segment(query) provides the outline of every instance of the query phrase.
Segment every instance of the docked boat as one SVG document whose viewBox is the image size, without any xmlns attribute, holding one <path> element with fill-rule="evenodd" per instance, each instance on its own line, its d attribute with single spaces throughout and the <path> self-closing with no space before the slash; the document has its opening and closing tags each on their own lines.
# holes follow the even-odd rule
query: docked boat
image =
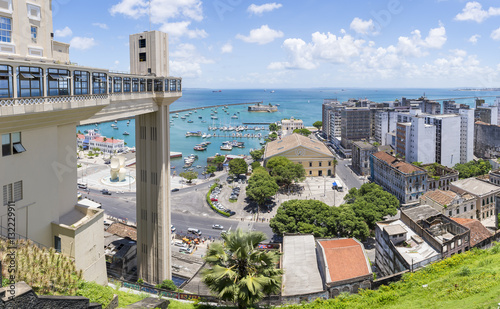
<svg viewBox="0 0 500 309">
<path fill-rule="evenodd" d="M 219 118 L 216 116 L 212 116 L 211 119 L 215 119 L 215 120 Z"/>
<path fill-rule="evenodd" d="M 112 128 L 117 130 L 118 128 L 119 127 L 115 126 Z"/>
<path fill-rule="evenodd" d="M 116 127 L 118 126 L 114 123 L 110 125 L 112 126 L 110 127 Z"/>
<path fill-rule="evenodd" d="M 124 134 L 122 135 L 130 135 L 130 133 L 126 131 L 122 133 Z"/>
<path fill-rule="evenodd" d="M 183 116 L 179 118 L 181 118 L 181 119 L 185 120 L 187 118 Z"/>
<path fill-rule="evenodd" d="M 185 136 L 188 137 L 192 136 L 196 136 L 200 137 L 202 136 L 202 132 L 200 131 L 188 131 L 190 132 L 186 132 Z"/>
<path fill-rule="evenodd" d="M 231 145 L 227 144 L 223 145 L 220 147 L 220 150 L 229 151 L 231 151 L 233 147 Z"/>
<path fill-rule="evenodd" d="M 187 123 L 193 123 L 193 120 L 188 120 Z"/>
<path fill-rule="evenodd" d="M 196 145 L 193 149 L 196 151 L 203 151 L 207 150 L 207 148 L 200 145 Z"/>
<path fill-rule="evenodd" d="M 179 116 L 177 115 L 173 115 L 172 118 L 179 118 Z"/>
<path fill-rule="evenodd" d="M 203 120 L 200 122 L 205 123 L 206 123 L 206 120 Z"/>
<path fill-rule="evenodd" d="M 207 136 L 204 132 L 202 135 L 202 138 L 206 138 Z"/>
</svg>

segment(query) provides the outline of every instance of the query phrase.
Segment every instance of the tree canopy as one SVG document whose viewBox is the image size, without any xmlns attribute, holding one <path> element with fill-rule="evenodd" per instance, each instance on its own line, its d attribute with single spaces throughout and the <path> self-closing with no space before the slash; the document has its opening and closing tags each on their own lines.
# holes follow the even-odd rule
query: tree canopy
<svg viewBox="0 0 500 309">
<path fill-rule="evenodd" d="M 464 164 L 456 164 L 453 168 L 459 172 L 459 178 L 462 179 L 467 178 L 474 177 L 486 174 L 492 169 L 492 166 L 490 162 L 486 160 L 480 159 L 476 161 L 471 161 Z"/>
<path fill-rule="evenodd" d="M 319 130 L 322 128 L 322 121 L 317 121 L 313 123 L 313 126 Z"/>
<path fill-rule="evenodd" d="M 229 162 L 229 171 L 230 173 L 235 175 L 246 174 L 248 170 L 248 165 L 245 160 L 240 158 L 237 158 L 230 161 Z"/>
<path fill-rule="evenodd" d="M 291 200 L 285 202 L 278 208 L 276 216 L 270 220 L 270 226 L 274 233 L 280 234 L 287 233 L 297 233 L 312 234 L 316 237 L 353 237 L 363 240 L 369 236 L 369 229 L 367 225 L 361 218 L 357 217 L 355 213 L 351 208 L 346 206 L 336 207 L 331 207 L 321 201 L 313 200 Z"/>
<path fill-rule="evenodd" d="M 276 140 L 278 138 L 278 134 L 275 132 L 273 132 L 269 134 L 269 139 L 272 141 Z"/>
<path fill-rule="evenodd" d="M 254 170 L 252 175 L 248 181 L 248 185 L 246 189 L 246 194 L 259 205 L 263 205 L 267 200 L 278 192 L 279 188 L 274 178 L 268 174 L 268 172 L 263 167 L 259 167 Z"/>
<path fill-rule="evenodd" d="M 206 168 L 206 172 L 210 175 L 214 174 L 217 169 L 215 166 L 209 166 Z"/>
<path fill-rule="evenodd" d="M 278 125 L 274 123 L 272 123 L 269 125 L 269 129 L 272 133 L 272 131 L 277 131 L 278 129 Z"/>
<path fill-rule="evenodd" d="M 253 160 L 256 161 L 260 161 L 258 160 L 262 159 L 264 152 L 264 148 L 261 149 L 252 151 L 251 150 L 250 154 Z"/>
<path fill-rule="evenodd" d="M 287 158 L 280 156 L 271 158 L 267 163 L 266 166 L 269 170 L 270 168 L 270 173 L 274 178 L 279 185 L 290 186 L 294 182 L 304 181 L 306 173 L 304 167 L 300 164 L 294 163 Z"/>
<path fill-rule="evenodd" d="M 210 268 L 203 271 L 203 282 L 222 300 L 233 302 L 238 304 L 238 308 L 246 308 L 258 302 L 266 295 L 279 292 L 281 287 L 281 280 L 282 270 L 275 268 L 279 260 L 279 253 L 271 251 L 258 250 L 258 245 L 267 238 L 262 232 L 253 232 L 243 233 L 240 228 L 235 232 L 230 232 L 222 235 L 223 242 L 215 242 L 211 244 L 207 251 L 205 259 Z"/>
<path fill-rule="evenodd" d="M 305 128 L 301 128 L 303 129 L 296 129 L 292 132 L 295 133 L 297 133 L 305 136 L 309 136 L 312 132 L 309 130 Z"/>
<path fill-rule="evenodd" d="M 186 179 L 188 183 L 191 183 L 193 179 L 197 179 L 199 174 L 193 171 L 187 171 L 179 174 L 180 177 L 182 177 Z"/>
</svg>

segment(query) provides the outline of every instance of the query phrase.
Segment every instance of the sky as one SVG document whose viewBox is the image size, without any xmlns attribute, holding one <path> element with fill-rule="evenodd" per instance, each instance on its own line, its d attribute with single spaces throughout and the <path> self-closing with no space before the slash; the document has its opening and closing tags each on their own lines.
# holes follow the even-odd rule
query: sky
<svg viewBox="0 0 500 309">
<path fill-rule="evenodd" d="M 70 55 L 71 61 L 83 65 L 125 72 L 129 71 L 129 34 L 158 29 L 169 34 L 169 68 L 171 76 L 183 77 L 183 88 L 248 89 L 314 88 L 318 87 L 339 88 L 420 88 L 500 87 L 500 1 L 422 0 L 289 0 L 285 1 L 199 0 L 52 0 L 55 40 L 71 44 Z"/>
</svg>

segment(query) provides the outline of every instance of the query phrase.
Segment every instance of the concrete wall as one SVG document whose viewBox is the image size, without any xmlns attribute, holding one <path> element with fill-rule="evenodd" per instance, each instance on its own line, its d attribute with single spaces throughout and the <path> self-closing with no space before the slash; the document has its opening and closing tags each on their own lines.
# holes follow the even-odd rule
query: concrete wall
<svg viewBox="0 0 500 309">
<path fill-rule="evenodd" d="M 475 132 L 474 155 L 481 158 L 495 158 L 500 156 L 500 126 L 488 125 L 475 123 Z"/>
<path fill-rule="evenodd" d="M 152 74 L 156 74 L 155 76 L 169 76 L 169 67 L 168 63 L 169 59 L 168 46 L 168 34 L 157 31 L 149 31 L 136 34 L 130 35 L 129 39 L 130 51 L 130 70 L 131 74 L 138 74 L 143 75 Z M 145 39 L 146 45 L 144 48 L 139 47 L 139 39 Z M 140 61 L 139 55 L 144 52 L 146 56 L 146 61 Z"/>
</svg>

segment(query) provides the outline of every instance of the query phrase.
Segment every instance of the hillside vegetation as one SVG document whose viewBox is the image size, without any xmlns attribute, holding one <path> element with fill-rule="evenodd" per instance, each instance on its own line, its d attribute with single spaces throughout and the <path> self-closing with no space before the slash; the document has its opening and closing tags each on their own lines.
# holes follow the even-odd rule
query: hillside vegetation
<svg viewBox="0 0 500 309">
<path fill-rule="evenodd" d="M 289 306 L 286 309 L 297 309 L 376 308 L 399 308 L 403 309 L 414 308 L 493 308 L 497 309 L 500 302 L 500 244 L 496 244 L 493 248 L 486 250 L 475 249 L 461 254 L 457 254 L 445 260 L 431 265 L 420 271 L 405 274 L 402 281 L 382 287 L 378 290 L 362 290 L 359 294 L 349 295 L 342 295 L 334 299 L 326 300 L 317 300 L 309 304 Z"/>
</svg>

